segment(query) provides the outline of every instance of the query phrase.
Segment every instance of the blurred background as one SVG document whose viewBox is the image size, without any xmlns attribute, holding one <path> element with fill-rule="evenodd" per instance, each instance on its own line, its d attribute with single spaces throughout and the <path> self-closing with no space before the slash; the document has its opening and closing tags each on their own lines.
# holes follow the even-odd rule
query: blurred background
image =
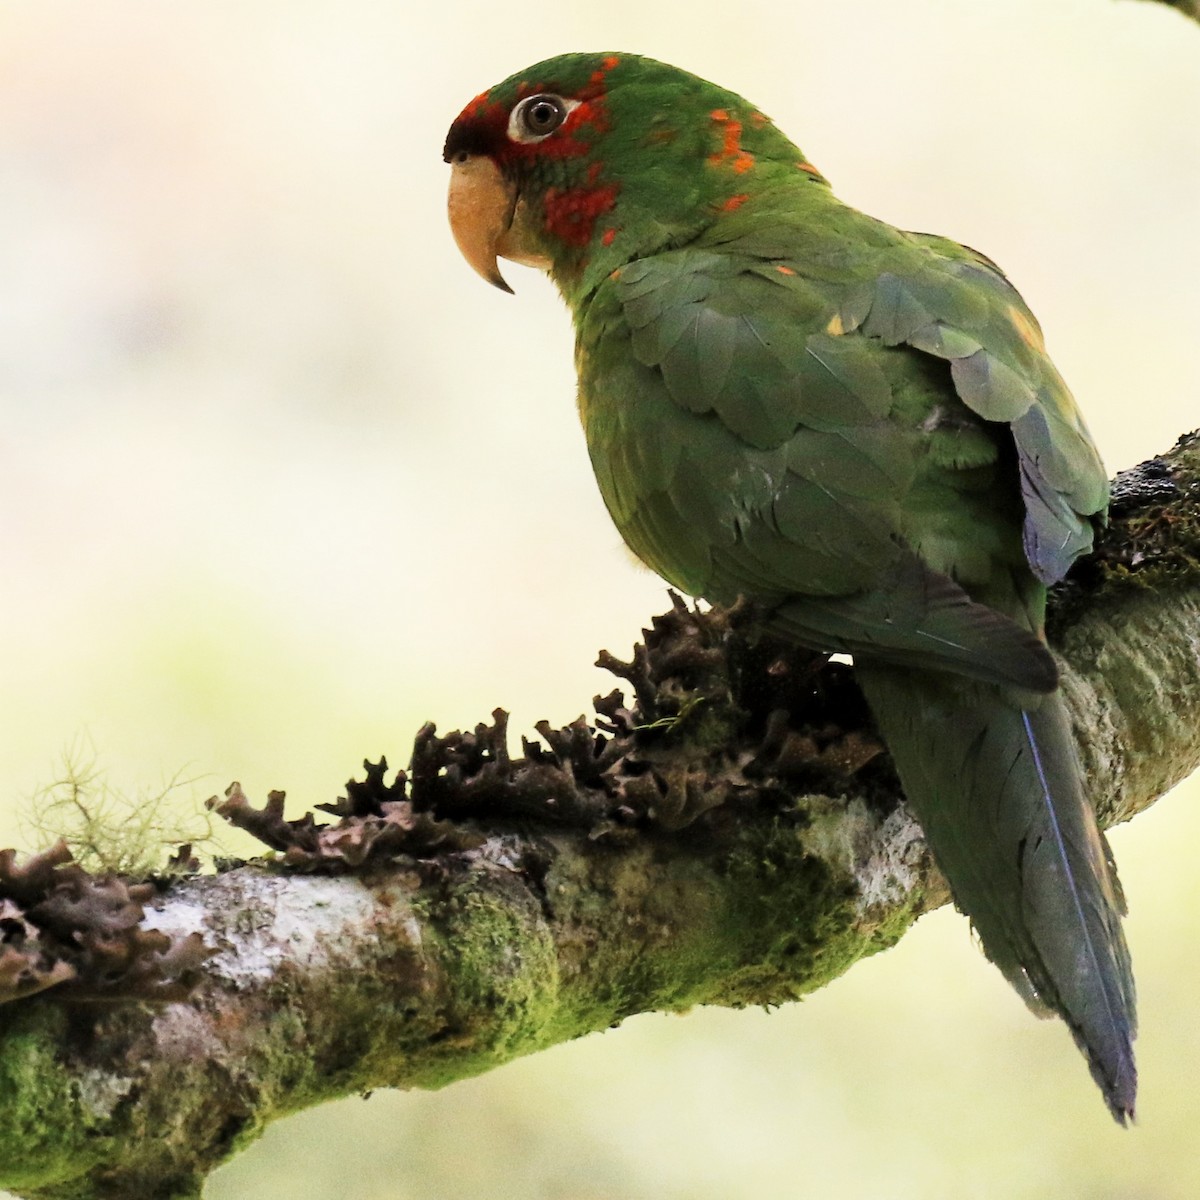
<svg viewBox="0 0 1200 1200">
<path fill-rule="evenodd" d="M 293 815 L 334 795 L 366 754 L 404 763 L 417 725 L 470 726 L 504 704 L 518 729 L 571 719 L 612 682 L 590 665 L 601 645 L 624 655 L 643 622 L 666 604 L 662 584 L 632 566 L 600 505 L 575 417 L 570 322 L 547 281 L 512 266 L 515 299 L 484 286 L 457 256 L 444 220 L 446 126 L 472 95 L 521 67 L 567 49 L 624 49 L 660 56 L 748 95 L 790 133 L 848 201 L 903 226 L 949 234 L 997 258 L 1030 301 L 1114 471 L 1167 448 L 1200 412 L 1200 141 L 1200 29 L 1157 4 L 1066 0 L 839 0 L 748 0 L 735 11 L 635 0 L 547 8 L 447 0 L 429 7 L 360 0 L 207 0 L 200 2 L 7 0 L 0 14 L 0 841 L 30 847 L 18 817 L 72 744 L 90 746 L 112 785 L 137 797 L 180 773 L 197 801 L 239 778 L 252 799 L 286 787 Z M 1200 1195 L 1198 970 L 1197 793 L 1189 784 L 1112 838 L 1128 893 L 1142 1007 L 1140 1126 L 1128 1133 L 1114 1127 L 1062 1027 L 1033 1021 L 948 910 L 808 1002 L 778 1011 L 649 1016 L 434 1094 L 375 1093 L 284 1120 L 210 1182 L 209 1200 L 336 1197 L 340 1200 L 748 1200 L 760 1197 L 1154 1200 Z"/>
</svg>

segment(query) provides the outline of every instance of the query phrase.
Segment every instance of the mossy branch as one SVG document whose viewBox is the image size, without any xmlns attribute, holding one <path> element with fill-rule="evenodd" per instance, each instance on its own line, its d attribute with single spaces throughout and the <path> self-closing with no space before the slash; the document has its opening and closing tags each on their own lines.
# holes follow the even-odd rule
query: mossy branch
<svg viewBox="0 0 1200 1200">
<path fill-rule="evenodd" d="M 121 975 L 88 992 L 86 957 L 77 956 L 62 980 L 46 962 L 42 994 L 0 1006 L 0 1184 L 27 1198 L 196 1198 L 207 1173 L 283 1113 L 371 1087 L 436 1087 L 644 1011 L 785 1002 L 821 986 L 901 936 L 916 917 L 948 897 L 867 722 L 847 668 L 797 656 L 756 640 L 746 609 L 700 614 L 677 602 L 627 662 L 602 658 L 634 691 L 597 699 L 596 725 L 538 726 L 541 741 L 510 757 L 503 713 L 470 734 L 419 733 L 410 770 L 388 783 L 381 763 L 329 810 L 338 821 L 285 820 L 281 793 L 258 809 L 234 786 L 218 808 L 275 849 L 275 859 L 174 881 L 159 894 L 128 888 L 120 912 L 141 903 L 162 960 L 177 952 L 192 992 L 171 1003 L 120 1000 Z M 1139 812 L 1200 764 L 1200 436 L 1118 478 L 1112 525 L 1100 547 L 1053 596 L 1052 629 L 1098 809 L 1106 825 Z M 3 942 L 34 931 L 47 888 L 64 912 L 61 854 L 21 867 L 5 858 L 0 873 L 24 897 L 25 915 L 0 920 Z M 99 903 L 74 875 L 75 911 Z M 160 1001 L 179 994 L 178 971 L 158 994 Z"/>
</svg>

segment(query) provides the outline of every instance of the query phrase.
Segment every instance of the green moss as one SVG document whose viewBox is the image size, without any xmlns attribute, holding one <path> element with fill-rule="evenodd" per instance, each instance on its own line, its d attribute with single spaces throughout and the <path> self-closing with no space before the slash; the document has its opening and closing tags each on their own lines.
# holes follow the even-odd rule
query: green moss
<svg viewBox="0 0 1200 1200">
<path fill-rule="evenodd" d="M 96 1137 L 96 1122 L 90 1121 L 87 1109 L 81 1102 L 79 1084 L 58 1060 L 67 1026 L 63 1011 L 55 1005 L 34 1003 L 7 1021 L 0 1043 L 0 1186 L 24 1194 L 58 1185 L 63 1196 L 62 1185 L 80 1177 L 109 1152 L 109 1139 Z"/>
<path fill-rule="evenodd" d="M 441 1001 L 434 1014 L 440 1026 L 430 1038 L 427 1031 L 412 1042 L 409 1075 L 419 1087 L 436 1087 L 483 1071 L 557 1040 L 549 1031 L 558 1006 L 557 959 L 550 931 L 521 884 L 497 888 L 498 876 L 465 877 L 448 884 L 440 894 L 422 897 L 415 903 L 425 919 L 425 940 L 435 938 L 442 944 L 433 952 L 445 972 Z"/>
<path fill-rule="evenodd" d="M 772 1004 L 802 996 L 843 973 L 858 959 L 898 940 L 919 907 L 896 915 L 872 934 L 864 934 L 852 884 L 806 853 L 795 824 L 783 821 L 747 827 L 734 851 L 720 858 L 680 855 L 677 847 L 650 865 L 645 856 L 620 854 L 578 876 L 554 876 L 556 920 L 581 930 L 579 945 L 564 939 L 563 1002 L 547 1041 L 601 1027 L 636 1011 L 684 1009 L 698 1003 L 731 1005 Z M 581 986 L 571 986 L 577 973 Z"/>
<path fill-rule="evenodd" d="M 806 853 L 796 828 L 776 821 L 743 845 L 729 860 L 730 902 L 726 912 L 727 936 L 742 945 L 742 962 L 727 974 L 708 1002 L 737 1006 L 778 1004 L 816 989 L 851 965 L 841 945 L 846 938 L 861 952 L 861 939 L 852 934 L 854 916 L 852 888 L 845 879 L 837 879 L 826 865 Z"/>
</svg>

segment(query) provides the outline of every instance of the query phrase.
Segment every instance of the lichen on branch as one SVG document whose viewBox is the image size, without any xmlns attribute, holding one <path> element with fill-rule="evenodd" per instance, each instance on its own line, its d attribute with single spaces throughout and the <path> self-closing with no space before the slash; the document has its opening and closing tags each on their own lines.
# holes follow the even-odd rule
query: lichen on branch
<svg viewBox="0 0 1200 1200">
<path fill-rule="evenodd" d="M 749 606 L 699 611 L 676 597 L 628 661 L 601 655 L 623 686 L 594 700 L 595 717 L 555 729 L 543 722 L 513 755 L 502 709 L 470 732 L 419 731 L 408 769 L 390 775 L 382 759 L 319 816 L 285 817 L 282 792 L 257 805 L 235 785 L 213 807 L 267 845 L 264 859 L 157 885 L 86 874 L 59 848 L 25 862 L 0 854 L 0 1014 L 0 1183 L 27 1197 L 197 1197 L 205 1174 L 286 1111 L 376 1086 L 437 1086 L 638 1013 L 700 1004 L 775 1004 L 807 993 L 899 938 L 917 916 L 949 898 L 901 795 L 847 666 L 761 638 Z M 1200 438 L 1189 435 L 1167 455 L 1118 478 L 1111 530 L 1053 598 L 1051 627 L 1091 786 L 1105 824 L 1140 811 L 1200 762 Z"/>
</svg>

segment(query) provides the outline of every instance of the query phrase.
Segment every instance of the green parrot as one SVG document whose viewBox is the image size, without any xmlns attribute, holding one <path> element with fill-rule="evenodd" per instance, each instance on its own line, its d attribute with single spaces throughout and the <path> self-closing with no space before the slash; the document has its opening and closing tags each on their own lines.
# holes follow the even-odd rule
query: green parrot
<svg viewBox="0 0 1200 1200">
<path fill-rule="evenodd" d="M 1136 1090 L 1134 989 L 1114 862 L 1089 802 L 1044 628 L 1046 592 L 1091 545 L 1108 503 L 1107 475 L 1070 394 L 1045 352 L 1039 325 L 999 268 L 985 256 L 945 238 L 901 231 L 843 204 L 804 154 L 748 101 L 680 69 L 628 53 L 576 53 L 535 64 L 472 100 L 453 123 L 445 143 L 451 225 L 461 252 L 486 280 L 507 291 L 496 257 L 546 269 L 574 314 L 580 419 L 602 496 L 625 541 L 646 564 L 683 592 L 722 604 L 753 598 L 771 631 L 804 647 L 847 653 L 939 866 L 990 957 L 1035 1011 L 1066 1021 L 1118 1123 L 1133 1117 Z"/>
</svg>

